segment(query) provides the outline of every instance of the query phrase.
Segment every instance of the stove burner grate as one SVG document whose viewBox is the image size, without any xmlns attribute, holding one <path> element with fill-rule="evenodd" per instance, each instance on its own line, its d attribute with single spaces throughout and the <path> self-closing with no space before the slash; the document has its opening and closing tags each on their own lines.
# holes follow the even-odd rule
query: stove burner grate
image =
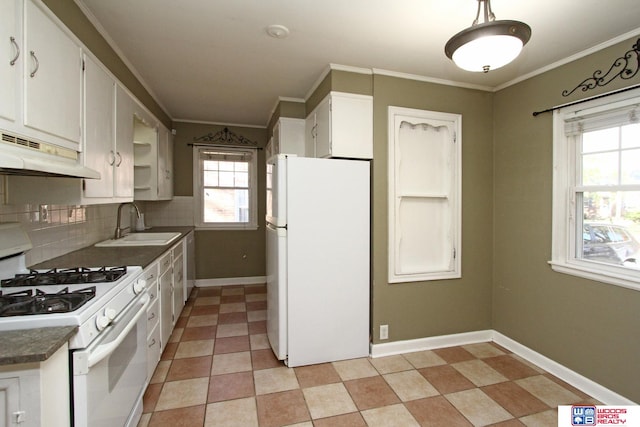
<svg viewBox="0 0 640 427">
<path fill-rule="evenodd" d="M 15 275 L 13 279 L 5 279 L 0 282 L 0 287 L 38 286 L 75 284 L 111 282 L 116 281 L 126 274 L 127 270 L 126 266 L 120 267 L 109 267 L 89 268 L 81 267 L 66 269 L 53 269 L 42 272 L 32 270 L 28 273 Z"/>
<path fill-rule="evenodd" d="M 75 311 L 95 296 L 96 290 L 95 285 L 87 288 L 82 289 L 71 292 L 66 288 L 56 293 L 47 293 L 37 289 L 35 291 L 35 296 L 32 290 L 28 290 L 7 294 L 0 293 L 0 317 L 43 314 L 60 313 Z"/>
</svg>

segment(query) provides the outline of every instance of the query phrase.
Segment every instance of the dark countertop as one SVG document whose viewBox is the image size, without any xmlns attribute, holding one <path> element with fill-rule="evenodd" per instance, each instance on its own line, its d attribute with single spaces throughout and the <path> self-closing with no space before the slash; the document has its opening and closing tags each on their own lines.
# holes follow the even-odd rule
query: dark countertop
<svg viewBox="0 0 640 427">
<path fill-rule="evenodd" d="M 0 332 L 0 365 L 7 365 L 20 363 L 41 362 L 48 358 L 73 336 L 77 327 L 66 327 L 42 328 Z M 164 246 L 112 247 L 100 247 L 90 246 L 34 265 L 29 268 L 38 269 L 113 266 L 137 266 L 146 267 L 174 245 Z M 179 227 L 156 227 L 146 231 L 150 232 L 180 232 L 183 238 L 196 228 L 190 226 L 183 226 Z"/>
<path fill-rule="evenodd" d="M 27 329 L 23 330 L 5 331 L 0 332 L 0 365 L 7 365 L 25 363 L 41 362 L 46 360 L 50 357 L 74 335 L 77 329 L 77 326 L 67 326 L 65 327 L 58 327 Z"/>
<path fill-rule="evenodd" d="M 30 268 L 37 269 L 63 268 L 86 267 L 115 266 L 140 266 L 144 268 L 151 264 L 157 258 L 173 246 L 173 244 L 165 246 L 110 247 L 96 247 L 92 245 L 46 261 L 30 266 Z M 181 226 L 177 227 L 153 227 L 146 232 L 178 232 L 182 233 L 182 238 L 196 228 L 190 226 Z"/>
</svg>

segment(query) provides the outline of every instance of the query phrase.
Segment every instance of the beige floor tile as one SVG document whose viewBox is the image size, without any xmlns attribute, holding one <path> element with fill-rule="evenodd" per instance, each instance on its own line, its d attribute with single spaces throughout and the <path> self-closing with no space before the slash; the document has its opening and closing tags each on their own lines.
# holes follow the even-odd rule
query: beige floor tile
<svg viewBox="0 0 640 427">
<path fill-rule="evenodd" d="M 312 418 L 313 419 L 323 418 L 358 411 L 355 405 L 343 383 L 336 383 L 303 389 L 303 393 Z"/>
<path fill-rule="evenodd" d="M 247 323 L 235 323 L 231 324 L 217 325 L 217 330 L 216 337 L 218 338 L 238 336 L 244 335 L 248 335 L 248 327 Z"/>
<path fill-rule="evenodd" d="M 493 357 L 502 355 L 506 354 L 506 353 L 490 343 L 479 343 L 464 345 L 462 347 L 478 358 L 482 358 Z"/>
<path fill-rule="evenodd" d="M 209 297 L 199 297 L 195 300 L 194 305 L 195 306 L 212 305 L 216 305 L 220 304 L 220 297 L 216 296 L 213 296 Z"/>
<path fill-rule="evenodd" d="M 442 358 L 432 351 L 428 350 L 426 351 L 422 351 L 405 354 L 403 355 L 406 360 L 417 369 L 419 369 L 433 366 L 437 366 L 447 364 Z"/>
<path fill-rule="evenodd" d="M 378 371 L 372 366 L 368 359 L 364 358 L 356 359 L 336 362 L 332 362 L 334 367 L 343 381 L 375 376 L 378 375 Z"/>
<path fill-rule="evenodd" d="M 227 401 L 214 403 L 207 405 L 204 427 L 258 427 L 258 419 L 255 398 L 247 398 Z"/>
<path fill-rule="evenodd" d="M 171 360 L 163 360 L 158 363 L 150 381 L 150 385 L 151 384 L 161 383 L 165 381 L 168 372 L 171 365 Z"/>
<path fill-rule="evenodd" d="M 469 420 L 476 426 L 484 426 L 511 419 L 514 417 L 479 389 L 472 389 L 446 395 L 444 397 Z"/>
<path fill-rule="evenodd" d="M 195 327 L 208 326 L 212 326 L 217 324 L 218 316 L 217 314 L 212 314 L 208 315 L 189 316 L 186 327 Z"/>
<path fill-rule="evenodd" d="M 405 407 L 403 404 L 398 404 L 362 411 L 362 414 L 368 426 L 373 427 L 396 427 L 400 426 L 405 427 L 419 427 L 419 425 L 415 419 Z"/>
<path fill-rule="evenodd" d="M 269 349 L 270 348 L 270 344 L 268 340 L 267 334 L 257 334 L 255 335 L 250 335 L 250 342 L 251 350 Z"/>
<path fill-rule="evenodd" d="M 508 379 L 484 362 L 481 360 L 475 359 L 467 361 L 452 364 L 451 366 L 463 375 L 473 383 L 479 387 L 502 382 L 507 381 Z"/>
<path fill-rule="evenodd" d="M 267 319 L 267 311 L 265 310 L 257 310 L 253 311 L 249 311 L 247 314 L 248 320 L 249 322 L 253 322 L 265 320 Z"/>
<path fill-rule="evenodd" d="M 530 427 L 541 427 L 556 426 L 558 422 L 557 418 L 558 418 L 557 410 L 554 409 L 535 414 L 530 415 L 519 419 L 525 426 Z M 570 425 L 569 424 L 568 420 L 566 425 Z"/>
<path fill-rule="evenodd" d="M 138 427 L 146 427 L 150 424 L 149 423 L 152 413 L 145 413 L 147 414 L 142 414 L 141 418 L 138 423 L 137 426 Z"/>
<path fill-rule="evenodd" d="M 551 380 L 542 375 L 516 380 L 515 382 L 519 385 L 539 399 L 551 407 L 556 407 L 560 405 L 569 405 L 577 402 L 581 400 L 580 397 Z"/>
<path fill-rule="evenodd" d="M 179 342 L 177 350 L 175 354 L 174 359 L 188 358 L 194 357 L 205 356 L 213 354 L 214 340 L 196 340 L 192 341 Z"/>
<path fill-rule="evenodd" d="M 167 382 L 164 384 L 154 411 L 194 406 L 206 403 L 208 389 L 209 377 L 204 378 L 198 378 L 186 380 Z"/>
<path fill-rule="evenodd" d="M 430 397 L 440 394 L 417 370 L 410 370 L 382 375 L 389 385 L 403 402 Z"/>
<path fill-rule="evenodd" d="M 411 364 L 401 355 L 395 355 L 393 356 L 384 357 L 378 358 L 373 358 L 369 361 L 376 369 L 380 374 L 384 374 L 403 371 L 409 370 L 413 368 Z"/>
<path fill-rule="evenodd" d="M 243 352 L 222 354 L 215 354 L 213 357 L 211 375 L 217 375 L 248 371 L 252 371 L 251 353 L 247 351 Z"/>
<path fill-rule="evenodd" d="M 242 312 L 246 312 L 246 306 L 244 302 L 240 302 L 236 303 L 232 303 L 227 303 L 221 304 L 219 309 L 219 313 L 227 313 Z"/>
<path fill-rule="evenodd" d="M 299 385 L 294 370 L 290 368 L 282 367 L 276 367 L 278 368 L 273 368 L 254 371 L 254 381 L 256 389 L 256 394 L 259 395 L 284 391 L 298 389 Z"/>
<path fill-rule="evenodd" d="M 309 421 L 305 422 L 303 422 L 289 425 L 289 426 L 286 427 L 314 427 L 313 422 Z"/>
<path fill-rule="evenodd" d="M 173 332 L 172 332 L 168 342 L 179 342 L 181 339 L 182 335 L 184 331 L 184 328 L 174 328 Z"/>
</svg>

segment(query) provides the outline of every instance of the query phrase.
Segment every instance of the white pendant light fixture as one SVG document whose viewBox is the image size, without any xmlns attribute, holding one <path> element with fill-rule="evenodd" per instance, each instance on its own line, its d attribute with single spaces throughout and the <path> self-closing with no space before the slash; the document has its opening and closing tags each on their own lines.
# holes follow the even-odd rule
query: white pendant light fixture
<svg viewBox="0 0 640 427">
<path fill-rule="evenodd" d="M 457 66 L 467 71 L 480 72 L 487 72 L 501 67 L 514 60 L 531 37 L 531 28 L 526 24 L 518 21 L 508 20 L 495 20 L 495 16 L 491 9 L 490 0 L 478 0 L 478 7 L 476 17 L 471 26 L 459 32 L 450 39 L 445 46 L 445 54 L 455 62 Z M 481 6 L 483 7 L 484 23 L 479 23 Z"/>
</svg>

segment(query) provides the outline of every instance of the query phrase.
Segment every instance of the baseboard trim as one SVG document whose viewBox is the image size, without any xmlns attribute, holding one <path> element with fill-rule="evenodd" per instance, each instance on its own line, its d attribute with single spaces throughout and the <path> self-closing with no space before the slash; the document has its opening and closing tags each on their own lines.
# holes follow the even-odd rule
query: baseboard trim
<svg viewBox="0 0 640 427">
<path fill-rule="evenodd" d="M 484 330 L 464 333 L 377 344 L 371 344 L 370 355 L 374 358 L 447 347 L 492 341 L 573 386 L 583 391 L 603 403 L 609 405 L 634 405 L 638 404 L 620 395 L 535 351 L 494 330 Z"/>
<path fill-rule="evenodd" d="M 249 285 L 258 284 L 262 284 L 266 283 L 266 276 L 255 276 L 253 277 L 241 277 L 225 278 L 203 279 L 199 279 L 195 281 L 195 287 L 201 288 L 217 286 Z"/>
<path fill-rule="evenodd" d="M 491 341 L 493 330 L 487 330 L 485 331 L 479 331 L 439 336 L 410 340 L 390 342 L 391 343 L 371 344 L 371 357 L 375 358 L 412 352 L 428 350 L 461 345 Z"/>
</svg>

